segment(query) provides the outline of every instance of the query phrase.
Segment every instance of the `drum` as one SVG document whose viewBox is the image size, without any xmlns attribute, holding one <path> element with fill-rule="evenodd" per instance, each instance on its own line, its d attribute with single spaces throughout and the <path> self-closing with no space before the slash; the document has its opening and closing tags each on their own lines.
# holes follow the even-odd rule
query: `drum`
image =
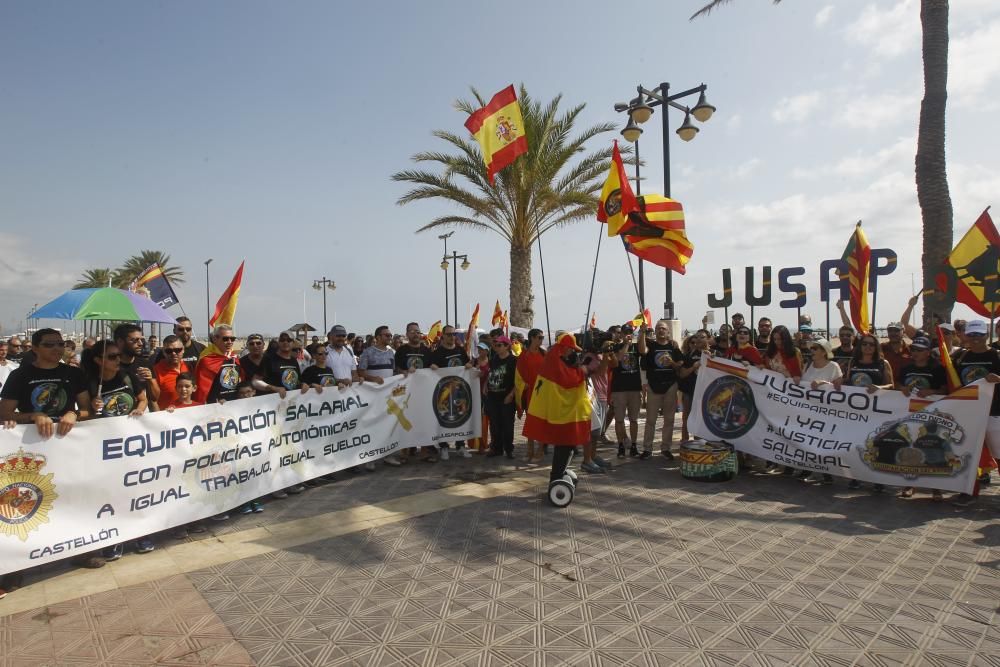
<svg viewBox="0 0 1000 667">
<path fill-rule="evenodd" d="M 679 455 L 681 475 L 687 479 L 712 482 L 728 481 L 735 477 L 738 469 L 738 462 L 735 450 L 731 444 L 723 442 L 710 442 L 702 440 L 693 440 L 681 445 Z"/>
</svg>

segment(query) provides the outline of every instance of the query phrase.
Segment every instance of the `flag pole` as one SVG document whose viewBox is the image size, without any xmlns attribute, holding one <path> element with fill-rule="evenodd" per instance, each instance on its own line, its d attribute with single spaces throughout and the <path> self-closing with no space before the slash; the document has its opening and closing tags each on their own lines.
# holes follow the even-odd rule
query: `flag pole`
<svg viewBox="0 0 1000 667">
<path fill-rule="evenodd" d="M 877 273 L 873 271 L 870 274 L 871 278 L 872 294 L 872 303 L 870 327 L 877 336 L 876 316 L 877 294 Z M 871 272 L 871 264 L 869 269 Z"/>
<path fill-rule="evenodd" d="M 543 288 L 543 298 L 546 321 L 547 338 L 550 348 L 552 344 L 552 335 L 549 314 L 544 266 L 542 252 L 540 224 L 536 220 L 536 235 Z"/>
<path fill-rule="evenodd" d="M 596 279 L 596 274 L 602 238 L 604 231 L 604 225 L 598 225 L 598 232 L 599 230 L 597 249 L 595 255 L 595 259 L 593 267 L 592 278 L 588 299 L 587 312 L 585 316 L 583 331 L 585 337 L 589 330 L 590 312 Z"/>
<path fill-rule="evenodd" d="M 830 307 L 829 294 L 827 294 L 826 305 L 826 337 L 828 341 L 831 341 L 830 318 Z"/>
<path fill-rule="evenodd" d="M 636 280 L 635 272 L 633 267 L 630 253 L 628 252 L 627 243 L 623 235 L 620 234 L 619 237 L 623 244 L 623 248 L 626 253 L 627 260 L 629 265 L 637 300 L 641 304 L 641 300 L 639 294 L 639 289 Z"/>
</svg>

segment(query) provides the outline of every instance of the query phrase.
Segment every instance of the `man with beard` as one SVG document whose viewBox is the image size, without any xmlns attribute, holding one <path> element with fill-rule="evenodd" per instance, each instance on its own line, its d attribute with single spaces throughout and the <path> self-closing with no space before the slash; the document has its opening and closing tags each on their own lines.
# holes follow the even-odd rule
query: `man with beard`
<svg viewBox="0 0 1000 667">
<path fill-rule="evenodd" d="M 159 390 L 158 406 L 160 410 L 165 410 L 173 404 L 178 398 L 176 390 L 176 384 L 178 376 L 184 373 L 191 373 L 191 370 L 182 359 L 183 348 L 177 335 L 169 335 L 164 338 L 162 348 L 163 358 L 155 364 L 153 370 Z"/>
<path fill-rule="evenodd" d="M 198 360 L 205 347 L 204 345 L 194 340 L 192 336 L 192 324 L 190 319 L 186 316 L 181 316 L 176 319 L 176 323 L 173 328 L 173 334 L 179 338 L 184 350 L 182 360 L 188 367 L 192 369 L 196 367 Z M 154 361 L 157 361 L 163 357 L 159 351 L 154 357 Z"/>
<path fill-rule="evenodd" d="M 395 362 L 396 372 L 407 375 L 424 368 L 429 368 L 431 364 L 431 351 L 429 347 L 422 343 L 422 337 L 419 323 L 411 322 L 406 325 L 406 342 L 395 351 Z M 422 447 L 421 461 L 432 463 L 437 462 L 437 457 L 432 452 L 432 447 Z"/>
<path fill-rule="evenodd" d="M 895 377 L 897 373 L 901 372 L 902 368 L 911 362 L 911 355 L 910 350 L 903 338 L 903 325 L 899 322 L 891 322 L 886 329 L 888 341 L 881 344 L 883 357 L 887 360 L 892 368 Z"/>
<path fill-rule="evenodd" d="M 14 369 L 18 368 L 19 364 L 15 361 L 8 359 L 9 345 L 8 341 L 0 341 L 0 390 L 6 382 L 9 376 Z"/>
<path fill-rule="evenodd" d="M 645 371 L 648 384 L 646 422 L 643 440 L 643 450 L 639 459 L 648 459 L 652 454 L 652 447 L 659 413 L 663 413 L 663 427 L 660 451 L 668 460 L 672 460 L 673 456 L 670 450 L 673 437 L 678 392 L 677 371 L 683 364 L 682 354 L 670 337 L 669 322 L 661 319 L 655 326 L 655 340 L 647 341 L 645 335 L 645 324 L 641 325 L 641 331 L 638 344 L 642 367 Z"/>
<path fill-rule="evenodd" d="M 152 365 L 144 355 L 145 349 L 145 341 L 141 327 L 134 324 L 122 324 L 115 328 L 113 336 L 120 355 L 120 370 L 125 373 L 130 374 L 141 382 L 143 386 L 134 388 L 138 392 L 145 389 L 151 412 L 159 399 L 160 391 L 159 385 L 154 375 Z"/>
<path fill-rule="evenodd" d="M 360 381 L 358 370 L 358 363 L 351 347 L 347 345 L 348 333 L 345 327 L 339 324 L 333 326 L 328 333 L 327 364 L 333 372 L 338 388 L 345 388 L 356 382 Z"/>
<path fill-rule="evenodd" d="M 472 364 L 465 350 L 456 344 L 455 335 L 455 327 L 451 325 L 445 325 L 442 331 L 440 343 L 431 355 L 430 369 L 463 367 L 472 369 Z M 463 457 L 470 458 L 471 454 L 465 446 L 465 441 L 455 441 L 456 452 L 461 452 Z M 439 446 L 441 460 L 449 460 L 449 443 L 443 441 Z"/>
<path fill-rule="evenodd" d="M 770 337 L 772 329 L 772 321 L 766 317 L 760 317 L 758 324 L 758 331 L 755 343 L 756 348 L 763 354 L 767 349 L 770 342 Z"/>
</svg>

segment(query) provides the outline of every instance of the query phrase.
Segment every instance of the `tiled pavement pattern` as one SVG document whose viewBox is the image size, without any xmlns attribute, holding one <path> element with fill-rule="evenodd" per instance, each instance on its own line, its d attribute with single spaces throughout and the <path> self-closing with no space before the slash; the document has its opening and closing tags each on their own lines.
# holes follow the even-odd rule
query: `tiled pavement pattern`
<svg viewBox="0 0 1000 667">
<path fill-rule="evenodd" d="M 932 503 L 926 494 L 907 501 L 834 487 L 817 487 L 786 478 L 745 476 L 715 485 L 684 481 L 664 458 L 628 462 L 610 475 L 584 477 L 572 506 L 555 511 L 542 498 L 546 473 L 478 457 L 381 470 L 377 475 L 352 477 L 268 506 L 267 513 L 211 526 L 218 533 L 246 530 L 262 522 L 316 515 L 340 508 L 444 488 L 459 482 L 508 478 L 536 480 L 533 490 L 490 498 L 374 528 L 6 616 L 0 617 L 0 664 L 7 665 L 559 665 L 1000 665 L 1000 551 L 999 501 L 991 494 L 969 511 Z"/>
</svg>

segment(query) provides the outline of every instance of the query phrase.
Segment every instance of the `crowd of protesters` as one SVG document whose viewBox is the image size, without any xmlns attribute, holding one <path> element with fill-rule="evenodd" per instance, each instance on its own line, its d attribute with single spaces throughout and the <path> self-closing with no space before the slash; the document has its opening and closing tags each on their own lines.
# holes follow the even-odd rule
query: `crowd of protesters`
<svg viewBox="0 0 1000 667">
<path fill-rule="evenodd" d="M 206 346 L 193 338 L 191 320 L 181 316 L 169 336 L 146 339 L 140 326 L 121 323 L 107 340 L 84 339 L 79 349 L 54 329 L 39 329 L 27 340 L 16 336 L 0 342 L 0 418 L 5 428 L 32 423 L 43 438 L 67 434 L 79 420 L 131 415 L 241 399 L 261 394 L 316 391 L 363 382 L 380 384 L 390 377 L 418 370 L 460 366 L 479 369 L 483 402 L 483 438 L 412 449 L 383 458 L 381 464 L 396 467 L 410 462 L 435 463 L 453 456 L 515 457 L 515 423 L 526 413 L 544 356 L 545 333 L 538 329 L 508 335 L 500 328 L 466 342 L 452 326 L 444 326 L 438 339 L 429 342 L 416 321 L 406 325 L 405 334 L 394 334 L 388 326 L 379 326 L 371 335 L 355 335 L 339 324 L 331 327 L 324 342 L 314 335 L 310 343 L 287 331 L 268 341 L 260 333 L 246 336 L 239 351 L 232 326 L 216 325 Z M 577 337 L 583 352 L 571 360 L 585 370 L 595 412 L 591 445 L 583 446 L 581 470 L 595 474 L 611 471 L 614 464 L 597 454 L 599 445 L 608 444 L 619 458 L 650 459 L 659 428 L 659 453 L 672 460 L 676 413 L 680 412 L 680 445 L 689 441 L 688 423 L 698 371 L 705 353 L 777 372 L 810 387 L 848 385 L 924 396 L 948 392 L 936 332 L 924 332 L 909 324 L 914 298 L 899 321 L 888 324 L 886 341 L 854 330 L 841 303 L 842 324 L 835 344 L 815 334 L 806 315 L 792 331 L 762 316 L 752 330 L 738 312 L 715 333 L 703 328 L 674 341 L 670 322 L 629 323 Z M 946 347 L 963 385 L 981 378 L 1000 382 L 1000 351 L 987 343 L 988 327 L 983 320 L 938 324 Z M 744 469 L 754 474 L 794 475 L 826 486 L 835 482 L 829 474 L 815 480 L 810 472 L 745 460 Z M 125 543 L 75 558 L 78 566 L 96 568 L 123 556 Z M 970 505 L 996 465 L 985 446 L 974 494 L 959 494 L 950 500 L 958 506 Z M 992 404 L 987 440 L 1000 452 L 1000 394 Z M 527 441 L 525 462 L 541 463 L 549 452 L 546 443 Z M 321 483 L 315 479 L 272 493 L 272 499 L 281 499 Z M 206 530 L 200 521 L 171 531 L 175 539 Z M 20 572 L 0 580 L 0 597 L 21 584 Z M 128 545 L 138 554 L 155 550 L 154 541 L 145 536 Z M 233 510 L 240 515 L 265 511 L 261 498 Z M 350 469 L 351 475 L 377 471 L 375 461 Z M 904 486 L 898 495 L 909 498 L 917 490 Z M 645 426 L 640 441 L 639 420 L 645 408 Z M 227 511 L 211 519 L 221 522 L 230 518 Z M 883 485 L 873 485 L 872 492 L 883 493 Z M 606 436 L 613 425 L 614 441 Z M 852 479 L 849 488 L 861 487 Z"/>
</svg>

